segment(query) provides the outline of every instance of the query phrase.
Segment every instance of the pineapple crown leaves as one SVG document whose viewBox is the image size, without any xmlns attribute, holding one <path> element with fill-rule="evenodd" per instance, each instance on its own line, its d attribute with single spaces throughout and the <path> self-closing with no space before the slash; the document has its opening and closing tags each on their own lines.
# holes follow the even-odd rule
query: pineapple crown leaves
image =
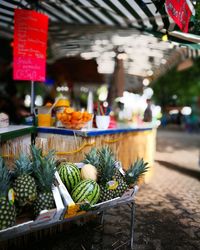
<svg viewBox="0 0 200 250">
<path fill-rule="evenodd" d="M 143 175 L 148 171 L 149 167 L 147 162 L 145 163 L 143 159 L 137 159 L 134 164 L 131 164 L 130 168 L 126 171 L 125 176 L 126 181 L 128 185 L 133 184 Z"/>
<path fill-rule="evenodd" d="M 41 148 L 37 148 L 35 145 L 31 145 L 32 163 L 33 161 L 34 166 L 40 166 L 41 162 L 41 159 L 44 159 L 49 162 L 50 161 L 53 165 L 56 164 L 56 159 L 54 158 L 55 154 L 55 151 L 53 150 L 49 151 L 47 155 L 43 157 L 42 153 L 42 149 Z"/>
<path fill-rule="evenodd" d="M 20 154 L 19 158 L 15 160 L 15 169 L 14 174 L 15 176 L 19 176 L 24 174 L 31 175 L 32 171 L 32 163 L 30 159 L 27 155 L 23 154 Z"/>
<path fill-rule="evenodd" d="M 99 152 L 97 148 L 92 148 L 89 153 L 85 154 L 85 160 L 84 158 L 83 163 L 88 164 L 90 164 L 96 167 L 97 169 L 99 165 Z"/>
<path fill-rule="evenodd" d="M 38 159 L 41 157 L 42 157 L 42 149 L 41 148 L 37 148 L 35 145 L 31 145 L 30 150 L 31 150 L 32 158 L 33 163 L 34 161 L 34 165 L 40 164 L 39 163 Z"/>
<path fill-rule="evenodd" d="M 0 197 L 5 197 L 7 196 L 10 185 L 10 181 L 11 175 L 9 171 L 5 165 L 4 161 L 2 157 L 0 157 Z"/>
<path fill-rule="evenodd" d="M 111 149 L 107 146 L 103 147 L 99 150 L 99 165 L 100 177 L 100 181 L 102 184 L 106 184 L 108 181 L 112 180 L 115 173 L 116 167 L 115 169 L 116 160 L 114 155 Z"/>
<path fill-rule="evenodd" d="M 95 148 L 92 148 L 88 154 L 85 154 L 85 159 L 82 161 L 87 164 L 91 164 L 96 167 L 99 175 L 100 176 L 99 180 L 104 186 L 108 181 L 112 180 L 116 170 L 115 166 L 116 162 L 115 157 L 112 151 L 108 146 L 105 146 L 99 149 Z"/>
<path fill-rule="evenodd" d="M 54 182 L 56 167 L 56 165 L 51 163 L 53 162 L 51 161 L 45 161 L 47 160 L 43 158 L 43 160 L 41 157 L 40 161 L 40 165 L 36 165 L 38 166 L 34 169 L 34 174 L 36 178 L 36 182 L 40 191 L 43 192 L 51 192 L 53 182 Z"/>
<path fill-rule="evenodd" d="M 53 181 L 54 183 L 56 168 L 56 161 L 54 157 L 55 153 L 54 151 L 50 151 L 47 155 L 43 157 L 42 154 L 42 150 L 33 146 L 31 146 L 32 159 L 33 163 L 33 170 L 36 181 L 38 187 L 41 192 L 51 192 Z"/>
</svg>

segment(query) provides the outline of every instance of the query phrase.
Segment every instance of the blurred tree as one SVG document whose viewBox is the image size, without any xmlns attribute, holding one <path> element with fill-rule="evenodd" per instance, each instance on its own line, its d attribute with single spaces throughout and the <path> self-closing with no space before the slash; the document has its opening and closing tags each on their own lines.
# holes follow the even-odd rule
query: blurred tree
<svg viewBox="0 0 200 250">
<path fill-rule="evenodd" d="M 195 60 L 193 66 L 183 71 L 179 71 L 178 72 L 176 68 L 174 68 L 168 72 L 168 73 L 161 77 L 156 81 L 155 81 L 153 86 L 152 87 L 154 91 L 154 100 L 158 103 L 164 108 L 166 106 L 171 106 L 175 105 L 178 106 L 189 105 L 193 105 L 197 100 L 200 95 L 200 59 L 196 59 L 198 60 Z M 174 102 L 174 96 L 176 96 L 176 102 Z"/>
<path fill-rule="evenodd" d="M 199 35 L 200 33 L 200 2 L 198 1 L 196 1 L 195 9 L 196 15 L 195 13 L 194 24 L 194 30 L 195 31 L 191 32 L 197 35 Z"/>
</svg>

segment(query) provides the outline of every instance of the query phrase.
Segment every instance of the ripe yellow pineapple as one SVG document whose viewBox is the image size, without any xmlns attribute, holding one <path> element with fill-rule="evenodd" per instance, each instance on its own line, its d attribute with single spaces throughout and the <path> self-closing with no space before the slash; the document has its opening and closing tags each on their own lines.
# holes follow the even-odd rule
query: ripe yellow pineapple
<svg viewBox="0 0 200 250">
<path fill-rule="evenodd" d="M 42 150 L 39 148 L 34 147 L 36 146 L 31 146 L 32 159 L 33 163 L 33 169 L 38 189 L 38 195 L 36 200 L 34 201 L 33 206 L 35 216 L 39 215 L 39 213 L 43 210 L 47 210 L 55 208 L 55 203 L 52 191 L 52 186 L 55 178 L 56 164 L 56 160 L 54 159 L 54 155 L 53 151 L 50 151 L 47 156 L 42 156 Z"/>
<path fill-rule="evenodd" d="M 13 204 L 9 202 L 8 197 L 8 193 L 10 186 L 10 174 L 4 163 L 3 159 L 0 156 L 0 230 L 10 227 L 14 225 L 16 220 L 16 213 L 15 208 Z"/>
<path fill-rule="evenodd" d="M 36 183 L 33 177 L 31 176 L 32 172 L 32 163 L 30 159 L 27 155 L 21 154 L 19 158 L 15 161 L 15 172 L 16 178 L 13 184 L 13 188 L 15 193 L 15 198 L 19 206 L 25 206 L 25 205 L 33 203 L 37 196 L 37 192 Z"/>
</svg>

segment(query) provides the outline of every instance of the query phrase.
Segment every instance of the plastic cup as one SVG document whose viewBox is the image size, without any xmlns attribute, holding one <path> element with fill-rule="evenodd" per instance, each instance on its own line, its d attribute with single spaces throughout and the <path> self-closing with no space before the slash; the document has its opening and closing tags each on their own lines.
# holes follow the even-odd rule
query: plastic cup
<svg viewBox="0 0 200 250">
<path fill-rule="evenodd" d="M 107 129 L 109 126 L 110 120 L 110 116 L 108 115 L 103 116 L 97 115 L 96 118 L 96 122 L 97 128 L 102 129 Z"/>
<path fill-rule="evenodd" d="M 50 109 L 50 108 L 45 106 L 43 107 L 38 107 L 36 108 L 37 110 L 38 115 L 37 113 L 38 120 L 38 126 L 45 127 L 50 127 L 52 122 L 52 119 Z"/>
</svg>

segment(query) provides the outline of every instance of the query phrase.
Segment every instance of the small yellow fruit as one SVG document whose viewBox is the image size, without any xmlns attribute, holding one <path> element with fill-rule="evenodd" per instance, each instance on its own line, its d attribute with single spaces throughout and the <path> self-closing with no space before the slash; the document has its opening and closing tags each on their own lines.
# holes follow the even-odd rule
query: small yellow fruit
<svg viewBox="0 0 200 250">
<path fill-rule="evenodd" d="M 97 177 L 98 173 L 96 167 L 90 164 L 85 164 L 81 169 L 81 179 L 85 180 L 88 179 L 92 180 L 97 181 Z"/>
</svg>

